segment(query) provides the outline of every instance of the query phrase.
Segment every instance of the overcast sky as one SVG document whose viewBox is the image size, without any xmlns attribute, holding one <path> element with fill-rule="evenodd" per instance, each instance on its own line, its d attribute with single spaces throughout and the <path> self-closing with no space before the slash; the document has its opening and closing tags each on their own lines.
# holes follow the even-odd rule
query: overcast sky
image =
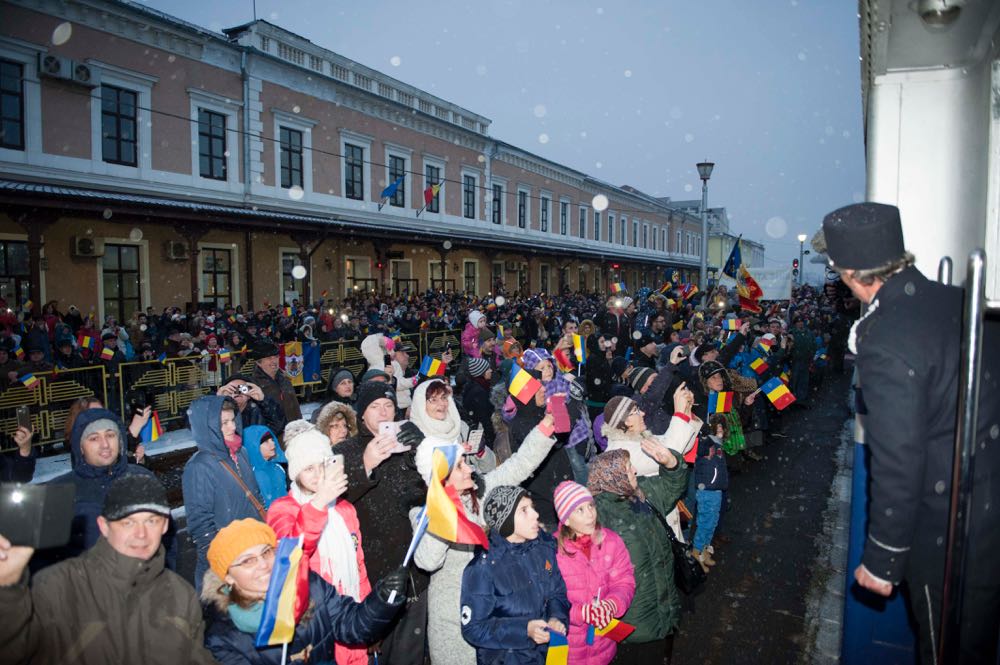
<svg viewBox="0 0 1000 665">
<path fill-rule="evenodd" d="M 766 244 L 769 268 L 785 265 L 798 253 L 797 234 L 815 232 L 825 212 L 863 198 L 865 181 L 856 3 L 845 0 L 642 0 L 437 0 L 427 3 L 374 0 L 257 0 L 257 15 L 333 51 L 492 119 L 491 135 L 614 184 L 630 184 L 647 193 L 679 200 L 701 198 L 695 163 L 705 158 L 717 164 L 709 186 L 709 206 L 726 206 L 734 232 Z M 147 0 L 147 5 L 215 31 L 252 20 L 252 0 Z"/>
</svg>

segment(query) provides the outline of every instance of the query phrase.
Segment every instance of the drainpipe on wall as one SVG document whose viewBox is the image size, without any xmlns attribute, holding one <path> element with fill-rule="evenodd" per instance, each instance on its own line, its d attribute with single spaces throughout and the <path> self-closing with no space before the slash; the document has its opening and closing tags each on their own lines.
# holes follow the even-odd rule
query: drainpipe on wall
<svg viewBox="0 0 1000 665">
<path fill-rule="evenodd" d="M 251 195 L 251 167 L 250 144 L 250 90 L 248 70 L 248 47 L 243 46 L 241 56 L 241 76 L 243 95 L 243 105 L 242 120 L 243 130 L 242 137 L 243 153 L 242 157 L 243 173 L 243 194 L 244 204 L 249 203 Z"/>
</svg>

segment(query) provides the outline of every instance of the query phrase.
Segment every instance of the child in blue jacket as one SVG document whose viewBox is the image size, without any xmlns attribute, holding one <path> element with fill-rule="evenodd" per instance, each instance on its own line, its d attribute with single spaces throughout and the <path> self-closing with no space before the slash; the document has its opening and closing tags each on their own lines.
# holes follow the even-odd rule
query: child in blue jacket
<svg viewBox="0 0 1000 665">
<path fill-rule="evenodd" d="M 710 545 L 718 524 L 725 492 L 728 488 L 729 476 L 722 444 L 730 434 L 725 414 L 714 414 L 709 419 L 709 429 L 713 434 L 699 438 L 697 455 L 695 463 L 695 481 L 697 489 L 697 526 L 692 546 L 694 555 L 706 571 L 715 564 L 706 548 Z"/>
<path fill-rule="evenodd" d="M 540 530 L 538 516 L 526 491 L 521 487 L 499 486 L 486 495 L 483 511 L 490 533 L 490 549 L 480 550 L 464 571 L 461 598 L 462 635 L 467 642 L 476 647 L 478 665 L 544 665 L 551 632 L 566 634 L 570 607 L 565 584 L 557 565 L 556 543 L 553 537 Z"/>
</svg>

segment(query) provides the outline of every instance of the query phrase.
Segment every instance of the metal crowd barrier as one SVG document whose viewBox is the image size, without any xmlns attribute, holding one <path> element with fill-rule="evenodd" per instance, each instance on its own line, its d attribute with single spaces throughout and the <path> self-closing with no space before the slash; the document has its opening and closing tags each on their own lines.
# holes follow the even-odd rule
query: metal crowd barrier
<svg viewBox="0 0 1000 665">
<path fill-rule="evenodd" d="M 66 417 L 71 406 L 78 399 L 84 397 L 95 397 L 107 406 L 107 375 L 104 367 L 100 365 L 85 368 L 34 373 L 39 383 L 30 389 L 18 383 L 0 392 L 0 430 L 4 435 L 0 450 L 7 451 L 15 449 L 12 437 L 17 428 L 16 408 L 28 405 L 31 414 L 32 428 L 35 433 L 33 446 L 42 446 L 63 441 Z"/>
<path fill-rule="evenodd" d="M 39 446 L 61 442 L 67 413 L 73 402 L 80 397 L 95 397 L 125 420 L 129 419 L 131 401 L 139 392 L 158 414 L 164 428 L 173 429 L 184 426 L 188 406 L 198 398 L 216 392 L 217 388 L 235 373 L 251 376 L 256 362 L 247 351 L 232 352 L 232 362 L 220 363 L 216 357 L 214 371 L 209 356 L 196 355 L 162 360 L 122 362 L 115 375 L 108 375 L 103 365 L 35 374 L 40 383 L 30 390 L 17 383 L 0 393 L 0 430 L 4 435 L 1 451 L 14 450 L 12 435 L 17 429 L 16 408 L 23 405 L 30 406 L 35 434 L 33 445 Z M 334 368 L 345 367 L 359 378 L 367 364 L 360 350 L 361 340 L 320 343 L 320 359 L 321 381 L 295 386 L 298 399 L 307 401 L 325 395 L 330 373 Z M 461 357 L 460 330 L 444 330 L 402 335 L 400 343 L 410 353 L 409 368 L 416 369 L 426 354 L 438 359 L 449 346 L 456 361 Z"/>
</svg>

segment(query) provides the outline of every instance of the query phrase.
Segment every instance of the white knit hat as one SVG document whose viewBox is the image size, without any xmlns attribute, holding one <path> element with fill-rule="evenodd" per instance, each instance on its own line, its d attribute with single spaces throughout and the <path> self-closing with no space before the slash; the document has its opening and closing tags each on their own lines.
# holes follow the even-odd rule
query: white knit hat
<svg viewBox="0 0 1000 665">
<path fill-rule="evenodd" d="M 302 470 L 314 464 L 322 463 L 333 456 L 332 448 L 328 437 L 311 425 L 308 429 L 302 429 L 286 441 L 285 455 L 288 461 L 288 475 L 294 481 Z"/>
<path fill-rule="evenodd" d="M 434 437 L 426 437 L 417 447 L 415 454 L 415 461 L 418 473 L 428 485 L 430 481 L 432 469 L 433 452 L 435 448 L 442 447 L 455 446 L 452 442 L 443 441 Z M 455 454 L 461 454 L 461 449 Z"/>
<path fill-rule="evenodd" d="M 484 314 L 478 310 L 474 310 L 469 313 L 468 318 L 469 322 L 475 327 L 477 327 L 479 321 L 483 318 Z"/>
</svg>

